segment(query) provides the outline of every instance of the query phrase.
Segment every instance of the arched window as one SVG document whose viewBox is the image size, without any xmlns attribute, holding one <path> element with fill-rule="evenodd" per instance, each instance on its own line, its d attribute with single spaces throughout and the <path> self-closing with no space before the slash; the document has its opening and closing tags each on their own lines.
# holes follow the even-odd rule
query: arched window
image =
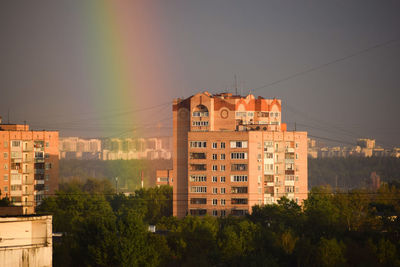
<svg viewBox="0 0 400 267">
<path fill-rule="evenodd" d="M 199 104 L 201 105 L 196 106 L 193 111 L 193 117 L 208 117 L 209 115 L 208 108 L 206 106 Z"/>
</svg>

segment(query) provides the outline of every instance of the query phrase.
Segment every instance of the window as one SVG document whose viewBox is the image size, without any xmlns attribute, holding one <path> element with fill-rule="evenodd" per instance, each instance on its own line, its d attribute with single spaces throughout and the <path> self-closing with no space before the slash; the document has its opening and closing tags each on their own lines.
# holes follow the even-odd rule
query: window
<svg viewBox="0 0 400 267">
<path fill-rule="evenodd" d="M 243 205 L 248 204 L 248 199 L 246 198 L 232 198 L 231 200 L 231 204 L 234 205 Z"/>
<path fill-rule="evenodd" d="M 11 191 L 21 191 L 22 190 L 22 186 L 20 185 L 11 185 Z"/>
<path fill-rule="evenodd" d="M 298 176 L 295 176 L 295 181 L 298 181 L 299 180 Z"/>
<path fill-rule="evenodd" d="M 48 170 L 52 168 L 52 164 L 50 163 L 46 163 L 45 165 L 45 169 Z"/>
<path fill-rule="evenodd" d="M 217 154 L 213 154 L 212 157 L 213 160 L 217 160 Z"/>
<path fill-rule="evenodd" d="M 217 148 L 217 143 L 215 142 L 213 143 L 212 144 L 212 148 L 215 149 Z"/>
<path fill-rule="evenodd" d="M 207 201 L 206 198 L 191 198 L 190 201 L 191 204 L 206 204 Z"/>
<path fill-rule="evenodd" d="M 49 174 L 46 174 L 45 177 L 46 181 L 50 180 L 49 179 Z M 167 177 L 167 179 L 168 179 L 168 178 Z"/>
<path fill-rule="evenodd" d="M 231 193 L 234 194 L 244 194 L 248 193 L 248 188 L 246 187 L 231 187 Z"/>
<path fill-rule="evenodd" d="M 14 147 L 20 147 L 21 145 L 21 141 L 12 141 L 11 146 Z"/>
<path fill-rule="evenodd" d="M 190 159 L 206 159 L 206 153 L 201 153 L 191 152 L 190 155 Z"/>
<path fill-rule="evenodd" d="M 225 199 L 221 199 L 220 202 L 222 206 L 224 206 L 226 202 L 226 200 Z"/>
<path fill-rule="evenodd" d="M 217 210 L 213 210 L 212 212 L 213 216 L 217 216 L 218 215 L 218 211 Z"/>
<path fill-rule="evenodd" d="M 6 152 L 5 151 L 3 155 L 4 159 L 7 159 L 8 157 L 8 153 Z"/>
<path fill-rule="evenodd" d="M 45 156 L 46 159 L 50 158 L 50 154 L 48 153 L 46 153 Z"/>
<path fill-rule="evenodd" d="M 231 182 L 247 182 L 248 180 L 248 176 L 246 175 L 231 175 Z"/>
<path fill-rule="evenodd" d="M 220 165 L 220 169 L 221 171 L 225 171 L 226 169 L 225 165 Z"/>
<path fill-rule="evenodd" d="M 206 193 L 207 191 L 207 187 L 205 186 L 193 186 L 190 188 L 190 192 L 193 193 Z"/>
<path fill-rule="evenodd" d="M 258 194 L 262 194 L 262 188 L 260 187 L 258 187 Z"/>
<path fill-rule="evenodd" d="M 207 178 L 206 180 L 206 175 L 191 175 L 190 178 L 190 182 L 206 182 Z"/>
<path fill-rule="evenodd" d="M 212 178 L 212 182 L 217 182 L 217 176 L 213 176 Z"/>
<path fill-rule="evenodd" d="M 220 182 L 223 183 L 225 183 L 226 178 L 224 177 L 226 176 L 221 176 L 220 178 Z"/>
<path fill-rule="evenodd" d="M 236 153 L 231 153 L 231 159 L 247 159 L 247 153 L 245 152 L 234 152 Z"/>
<path fill-rule="evenodd" d="M 45 185 L 45 191 L 49 191 L 49 186 L 47 185 Z"/>
<path fill-rule="evenodd" d="M 225 142 L 222 142 L 220 143 L 221 149 L 225 149 Z"/>
<path fill-rule="evenodd" d="M 47 149 L 50 145 L 49 142 L 46 142 L 46 147 Z"/>
<path fill-rule="evenodd" d="M 226 211 L 225 210 L 221 210 L 220 212 L 221 216 L 226 216 Z M 222 203 L 221 204 L 222 206 Z"/>
<path fill-rule="evenodd" d="M 296 153 L 296 159 L 298 159 L 298 153 Z"/>
<path fill-rule="evenodd" d="M 260 164 L 258 167 L 258 171 L 261 171 L 262 168 Z"/>
<path fill-rule="evenodd" d="M 215 188 L 214 186 L 213 190 L 213 194 L 218 194 L 218 188 Z"/>
<path fill-rule="evenodd" d="M 8 141 L 4 141 L 4 148 L 7 148 L 8 146 Z"/>
<path fill-rule="evenodd" d="M 4 169 L 7 170 L 8 168 L 8 164 L 6 162 L 4 165 Z"/>
<path fill-rule="evenodd" d="M 7 193 L 8 191 L 8 186 L 4 186 L 4 192 Z"/>
<path fill-rule="evenodd" d="M 225 154 L 221 154 L 220 157 L 221 160 L 225 160 Z"/>
<path fill-rule="evenodd" d="M 217 165 L 212 165 L 212 169 L 213 171 L 217 171 L 218 169 Z"/>
<path fill-rule="evenodd" d="M 285 186 L 285 192 L 288 193 L 293 193 L 294 191 L 294 187 L 292 186 Z"/>
<path fill-rule="evenodd" d="M 192 126 L 208 126 L 209 124 L 209 122 L 207 121 L 192 121 Z"/>
<path fill-rule="evenodd" d="M 233 148 L 247 148 L 247 141 L 231 141 L 230 143 L 230 147 Z"/>
<path fill-rule="evenodd" d="M 207 142 L 203 141 L 190 141 L 190 147 L 193 148 L 206 148 L 207 144 Z"/>
<path fill-rule="evenodd" d="M 231 167 L 231 171 L 247 171 L 247 164 L 232 164 Z"/>
<path fill-rule="evenodd" d="M 8 174 L 4 174 L 4 181 L 8 181 L 9 177 Z"/>
<path fill-rule="evenodd" d="M 220 188 L 220 192 L 221 194 L 225 194 L 226 193 L 226 189 L 224 188 Z"/>
<path fill-rule="evenodd" d="M 299 193 L 299 188 L 298 187 L 294 188 L 296 189 L 296 193 Z"/>
<path fill-rule="evenodd" d="M 207 170 L 206 165 L 207 164 L 191 164 L 191 170 L 194 171 L 203 171 Z"/>
<path fill-rule="evenodd" d="M 218 204 L 218 200 L 216 199 L 212 199 L 212 205 L 217 205 Z"/>
<path fill-rule="evenodd" d="M 261 181 L 261 176 L 259 174 L 258 178 L 258 182 L 260 185 Z"/>
</svg>

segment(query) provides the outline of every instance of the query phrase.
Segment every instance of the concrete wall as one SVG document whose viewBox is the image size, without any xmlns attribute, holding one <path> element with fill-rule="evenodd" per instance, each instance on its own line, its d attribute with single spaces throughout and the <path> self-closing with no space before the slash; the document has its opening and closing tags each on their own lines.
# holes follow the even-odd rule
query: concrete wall
<svg viewBox="0 0 400 267">
<path fill-rule="evenodd" d="M 0 266 L 52 266 L 52 216 L 23 216 L 19 217 L 10 217 L 0 218 Z"/>
</svg>

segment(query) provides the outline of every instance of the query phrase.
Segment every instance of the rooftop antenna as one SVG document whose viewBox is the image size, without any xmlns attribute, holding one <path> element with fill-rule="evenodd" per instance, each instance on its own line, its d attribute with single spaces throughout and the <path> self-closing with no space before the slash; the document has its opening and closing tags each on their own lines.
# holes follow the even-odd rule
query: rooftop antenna
<svg viewBox="0 0 400 267">
<path fill-rule="evenodd" d="M 235 88 L 235 95 L 237 95 L 238 94 L 237 89 L 237 78 L 236 74 L 234 74 L 234 78 Z"/>
</svg>

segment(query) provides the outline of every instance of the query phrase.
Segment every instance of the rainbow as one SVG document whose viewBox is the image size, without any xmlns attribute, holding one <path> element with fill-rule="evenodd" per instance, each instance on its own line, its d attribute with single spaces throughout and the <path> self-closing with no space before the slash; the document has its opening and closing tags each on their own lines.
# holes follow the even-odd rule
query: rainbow
<svg viewBox="0 0 400 267">
<path fill-rule="evenodd" d="M 162 72 L 157 66 L 157 62 L 162 60 L 162 37 L 158 31 L 157 25 L 159 16 L 155 7 L 148 1 L 102 1 L 85 1 L 81 2 L 84 7 L 81 14 L 82 25 L 81 34 L 83 44 L 85 51 L 84 67 L 88 78 L 88 83 L 91 88 L 95 88 L 91 97 L 91 104 L 100 114 L 102 123 L 119 126 L 140 125 L 144 122 L 143 116 L 133 113 L 126 116 L 110 116 L 109 110 L 133 110 L 142 107 L 146 104 L 154 105 L 166 100 L 157 98 L 157 91 L 163 88 L 162 82 L 167 74 Z M 143 100 L 151 97 L 155 98 L 150 103 Z"/>
</svg>

